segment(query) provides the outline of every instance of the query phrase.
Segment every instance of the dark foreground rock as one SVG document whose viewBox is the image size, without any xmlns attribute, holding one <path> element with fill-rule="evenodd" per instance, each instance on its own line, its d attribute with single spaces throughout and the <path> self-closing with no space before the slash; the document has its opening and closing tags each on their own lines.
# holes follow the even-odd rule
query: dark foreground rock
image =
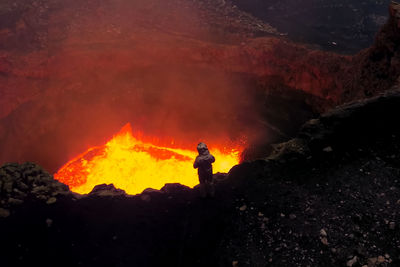
<svg viewBox="0 0 400 267">
<path fill-rule="evenodd" d="M 28 162 L 20 165 L 15 163 L 4 164 L 0 169 L 0 198 L 1 196 L 0 204 L 0 218 L 8 217 L 10 214 L 10 210 L 17 206 L 24 204 L 25 201 L 40 201 L 47 204 L 52 204 L 57 201 L 57 197 L 71 194 L 67 186 L 53 179 L 53 177 L 36 164 Z"/>
<path fill-rule="evenodd" d="M 268 159 L 244 163 L 233 168 L 227 176 L 219 175 L 215 198 L 200 198 L 198 191 L 174 184 L 168 185 L 161 191 L 148 189 L 142 195 L 129 196 L 111 186 L 101 185 L 86 197 L 72 194 L 33 164 L 11 164 L 1 167 L 1 201 L 0 218 L 0 236 L 1 266 L 112 266 L 400 266 L 400 234 L 399 225 L 400 203 L 400 125 L 397 120 L 400 109 L 400 90 L 394 90 L 375 98 L 342 106 L 304 125 L 297 138 L 275 147 L 275 151 Z M 44 186 L 49 193 L 35 195 L 38 186 Z M 25 169 L 35 170 L 35 174 L 27 175 Z M 15 200 L 23 200 L 18 205 L 14 205 Z M 28 183 L 29 177 L 37 182 Z M 54 196 L 58 201 L 49 201 Z M 12 180 L 11 190 L 8 184 Z"/>
</svg>

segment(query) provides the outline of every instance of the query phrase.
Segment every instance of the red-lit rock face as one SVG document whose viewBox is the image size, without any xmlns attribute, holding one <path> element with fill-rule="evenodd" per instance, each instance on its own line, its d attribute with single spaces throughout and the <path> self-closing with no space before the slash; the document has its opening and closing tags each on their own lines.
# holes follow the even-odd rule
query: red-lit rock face
<svg viewBox="0 0 400 267">
<path fill-rule="evenodd" d="M 186 147 L 200 140 L 222 144 L 243 141 L 243 137 L 268 139 L 271 128 L 264 111 L 264 98 L 271 91 L 298 90 L 320 99 L 321 106 L 338 103 L 359 91 L 358 82 L 364 77 L 368 52 L 355 57 L 342 56 L 311 50 L 278 37 L 250 38 L 253 33 L 274 33 L 273 29 L 228 5 L 215 5 L 215 2 L 178 0 L 170 1 L 155 0 L 151 1 L 81 1 L 77 3 L 55 0 L 38 2 L 11 15 L 15 22 L 0 29 L 0 39 L 3 45 L 0 55 L 0 147 L 0 162 L 34 160 L 53 172 L 65 163 L 90 147 L 103 144 L 125 124 L 130 122 L 135 130 L 141 131 L 146 135 L 167 140 L 174 139 L 177 144 Z"/>
</svg>

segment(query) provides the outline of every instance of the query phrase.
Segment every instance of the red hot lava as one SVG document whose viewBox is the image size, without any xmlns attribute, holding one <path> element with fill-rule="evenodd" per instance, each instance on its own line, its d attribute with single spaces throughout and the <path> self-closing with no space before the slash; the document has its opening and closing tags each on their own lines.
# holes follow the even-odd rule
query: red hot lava
<svg viewBox="0 0 400 267">
<path fill-rule="evenodd" d="M 114 184 L 117 188 L 121 188 L 130 194 L 137 194 L 148 188 L 160 189 L 167 183 L 180 183 L 187 186 L 192 187 L 198 184 L 198 179 L 196 171 L 193 167 L 193 162 L 197 154 L 196 150 L 172 148 L 170 144 L 163 146 L 142 140 L 139 136 L 134 136 L 131 129 L 130 124 L 126 124 L 115 136 L 104 145 L 90 148 L 85 152 L 72 159 L 59 170 L 54 176 L 58 180 L 70 186 L 72 191 L 83 194 L 88 193 L 98 184 Z M 229 149 L 225 147 L 211 146 L 212 153 L 216 158 L 214 165 L 214 172 L 227 172 L 233 166 L 239 163 L 239 155 L 242 149 L 238 147 Z M 197 147 L 194 143 L 193 148 Z"/>
</svg>

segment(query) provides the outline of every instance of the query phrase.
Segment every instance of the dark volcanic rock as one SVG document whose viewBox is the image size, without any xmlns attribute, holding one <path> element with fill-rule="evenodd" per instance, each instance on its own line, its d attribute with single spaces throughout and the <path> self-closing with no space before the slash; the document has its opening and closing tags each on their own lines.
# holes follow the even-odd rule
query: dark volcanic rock
<svg viewBox="0 0 400 267">
<path fill-rule="evenodd" d="M 378 1 L 372 0 L 359 1 L 355 0 L 306 0 L 300 1 L 282 0 L 278 1 L 274 0 L 232 0 L 240 9 L 244 10 L 277 28 L 280 32 L 287 33 L 290 39 L 306 43 L 308 43 L 326 50 L 348 53 L 355 53 L 370 46 L 376 33 L 385 22 L 387 17 L 387 6 L 391 0 L 382 0 Z"/>
<path fill-rule="evenodd" d="M 180 192 L 186 191 L 190 191 L 190 188 L 186 186 L 184 186 L 178 183 L 174 183 L 170 184 L 166 184 L 162 189 L 161 187 L 161 191 L 170 194 L 176 194 Z"/>
<path fill-rule="evenodd" d="M 320 116 L 320 118 L 311 120 L 302 126 L 297 138 L 283 144 L 275 145 L 276 150 L 269 158 L 279 159 L 287 156 L 291 154 L 301 155 L 305 158 L 312 156 L 319 158 L 319 156 L 340 152 L 353 148 L 371 139 L 374 140 L 379 136 L 387 134 L 389 132 L 397 132 L 400 128 L 399 124 L 395 123 L 397 116 L 397 111 L 400 104 L 400 89 L 397 87 L 376 97 L 365 100 L 362 100 L 344 105 L 337 108 Z"/>
<path fill-rule="evenodd" d="M 389 8 L 389 19 L 380 30 L 376 37 L 373 45 L 369 48 L 361 52 L 353 60 L 354 68 L 349 73 L 349 77 L 344 79 L 347 80 L 353 79 L 354 83 L 347 86 L 343 93 L 343 101 L 349 101 L 357 99 L 362 97 L 375 95 L 377 92 L 381 92 L 388 89 L 392 86 L 397 83 L 400 75 L 400 55 L 399 51 L 400 35 L 400 11 L 399 4 L 392 2 Z"/>
<path fill-rule="evenodd" d="M 0 186 L 1 206 L 8 209 L 22 204 L 26 201 L 42 201 L 48 204 L 51 204 L 56 202 L 58 196 L 62 195 L 63 196 L 70 194 L 69 187 L 53 179 L 51 175 L 36 164 L 27 162 L 22 164 L 12 163 L 6 164 L 0 167 Z"/>
<path fill-rule="evenodd" d="M 109 197 L 118 196 L 126 196 L 126 192 L 123 190 L 115 188 L 116 187 L 112 184 L 106 185 L 108 184 L 102 184 L 94 187 L 92 191 L 87 195 L 92 196 Z"/>
</svg>

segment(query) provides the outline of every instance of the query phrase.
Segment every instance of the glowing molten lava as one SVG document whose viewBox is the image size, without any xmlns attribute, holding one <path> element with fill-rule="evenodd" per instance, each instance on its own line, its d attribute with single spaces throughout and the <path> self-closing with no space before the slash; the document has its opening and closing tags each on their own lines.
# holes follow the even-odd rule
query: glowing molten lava
<svg viewBox="0 0 400 267">
<path fill-rule="evenodd" d="M 160 189 L 167 183 L 179 183 L 187 186 L 192 187 L 198 184 L 197 172 L 193 167 L 193 162 L 198 152 L 194 150 L 179 149 L 155 145 L 149 142 L 139 140 L 139 137 L 134 137 L 130 125 L 128 124 L 122 128 L 120 132 L 103 146 L 90 148 L 84 153 L 71 160 L 65 165 L 54 175 L 55 179 L 70 186 L 71 191 L 83 194 L 89 193 L 97 184 L 114 184 L 115 187 L 125 190 L 129 194 L 137 194 L 148 188 Z M 227 172 L 233 166 L 239 163 L 239 149 L 233 149 L 227 152 L 222 149 L 210 148 L 210 152 L 215 156 L 216 161 L 213 165 L 214 173 L 219 172 Z"/>
</svg>

